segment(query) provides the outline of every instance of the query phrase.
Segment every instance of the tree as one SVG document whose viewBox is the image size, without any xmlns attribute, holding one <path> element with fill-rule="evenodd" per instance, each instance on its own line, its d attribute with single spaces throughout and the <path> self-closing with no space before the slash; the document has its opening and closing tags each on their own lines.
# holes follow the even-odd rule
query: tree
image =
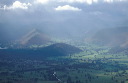
<svg viewBox="0 0 128 83">
<path fill-rule="evenodd" d="M 67 81 L 67 83 L 71 83 L 72 81 L 71 82 L 71 78 L 72 77 L 68 76 Z"/>
</svg>

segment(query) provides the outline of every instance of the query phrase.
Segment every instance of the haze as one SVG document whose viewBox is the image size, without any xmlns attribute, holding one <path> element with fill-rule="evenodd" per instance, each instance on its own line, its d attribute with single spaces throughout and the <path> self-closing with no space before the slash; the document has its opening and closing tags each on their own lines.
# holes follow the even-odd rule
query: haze
<svg viewBox="0 0 128 83">
<path fill-rule="evenodd" d="M 0 3 L 0 41 L 10 41 L 16 40 L 21 37 L 26 33 L 33 29 L 37 28 L 38 29 L 50 35 L 55 36 L 60 36 L 61 38 L 66 37 L 85 37 L 85 35 L 91 35 L 91 33 L 100 29 L 107 28 L 127 27 L 128 25 L 127 20 L 128 22 L 128 1 L 126 0 L 21 0 L 17 1 L 13 0 L 10 1 L 6 0 L 1 0 Z"/>
</svg>

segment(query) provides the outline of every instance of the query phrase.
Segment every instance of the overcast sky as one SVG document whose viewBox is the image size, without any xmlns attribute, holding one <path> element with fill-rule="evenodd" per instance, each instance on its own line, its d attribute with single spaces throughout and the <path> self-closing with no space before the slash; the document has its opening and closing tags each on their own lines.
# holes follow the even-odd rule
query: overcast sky
<svg viewBox="0 0 128 83">
<path fill-rule="evenodd" d="M 57 33 L 61 33 L 70 34 L 74 35 L 81 32 L 86 33 L 89 29 L 94 30 L 98 28 L 111 28 L 117 27 L 128 26 L 128 0 L 16 0 L 0 0 L 0 35 L 3 37 L 2 35 L 11 36 L 21 35 L 26 31 L 28 31 L 33 28 L 38 28 L 43 31 L 46 32 L 51 33 L 55 33 L 57 30 Z"/>
</svg>

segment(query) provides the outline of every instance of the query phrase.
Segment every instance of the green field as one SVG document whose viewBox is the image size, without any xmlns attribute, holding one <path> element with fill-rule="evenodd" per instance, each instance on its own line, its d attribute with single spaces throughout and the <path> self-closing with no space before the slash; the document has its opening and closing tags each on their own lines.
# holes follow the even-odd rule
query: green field
<svg viewBox="0 0 128 83">
<path fill-rule="evenodd" d="M 46 57 L 44 59 L 38 60 L 24 59 L 20 58 L 16 59 L 0 59 L 0 83 L 128 83 L 128 58 L 127 54 L 123 53 L 117 53 L 117 54 L 108 52 L 112 49 L 108 47 L 104 47 L 88 44 L 83 45 L 85 46 L 77 45 L 75 46 L 83 50 L 84 51 L 76 54 L 71 54 L 66 56 Z"/>
</svg>

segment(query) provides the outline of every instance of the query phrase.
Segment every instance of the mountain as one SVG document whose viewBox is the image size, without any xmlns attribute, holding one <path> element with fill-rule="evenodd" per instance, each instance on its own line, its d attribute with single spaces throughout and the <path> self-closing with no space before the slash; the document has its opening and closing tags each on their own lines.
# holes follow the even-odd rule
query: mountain
<svg viewBox="0 0 128 83">
<path fill-rule="evenodd" d="M 47 34 L 44 34 L 40 31 L 36 29 L 34 29 L 32 30 L 25 35 L 20 39 L 20 44 L 23 45 L 36 45 L 34 44 L 39 45 L 45 44 L 52 41 L 50 39 L 49 37 L 49 36 L 45 35 Z"/>
<path fill-rule="evenodd" d="M 104 45 L 109 46 L 111 46 L 116 47 L 114 46 L 127 47 L 128 45 L 128 27 L 121 27 L 117 28 L 108 28 L 100 30 L 93 36 L 91 37 L 89 41 L 92 42 L 93 42 Z"/>
<path fill-rule="evenodd" d="M 41 49 L 39 50 L 48 55 L 50 55 L 59 56 L 72 54 L 81 52 L 82 50 L 74 46 L 68 44 L 62 43 L 58 43 L 51 45 Z"/>
<path fill-rule="evenodd" d="M 29 58 L 35 59 L 39 59 L 50 56 L 56 57 L 54 56 L 64 56 L 77 53 L 81 52 L 82 50 L 78 48 L 68 44 L 62 43 L 58 43 L 45 47 L 34 49 L 26 48 L 28 49 L 24 48 L 26 49 L 0 49 L 0 57 L 3 58 L 13 58 L 11 59 L 18 58 L 24 58 L 31 59 Z"/>
</svg>

